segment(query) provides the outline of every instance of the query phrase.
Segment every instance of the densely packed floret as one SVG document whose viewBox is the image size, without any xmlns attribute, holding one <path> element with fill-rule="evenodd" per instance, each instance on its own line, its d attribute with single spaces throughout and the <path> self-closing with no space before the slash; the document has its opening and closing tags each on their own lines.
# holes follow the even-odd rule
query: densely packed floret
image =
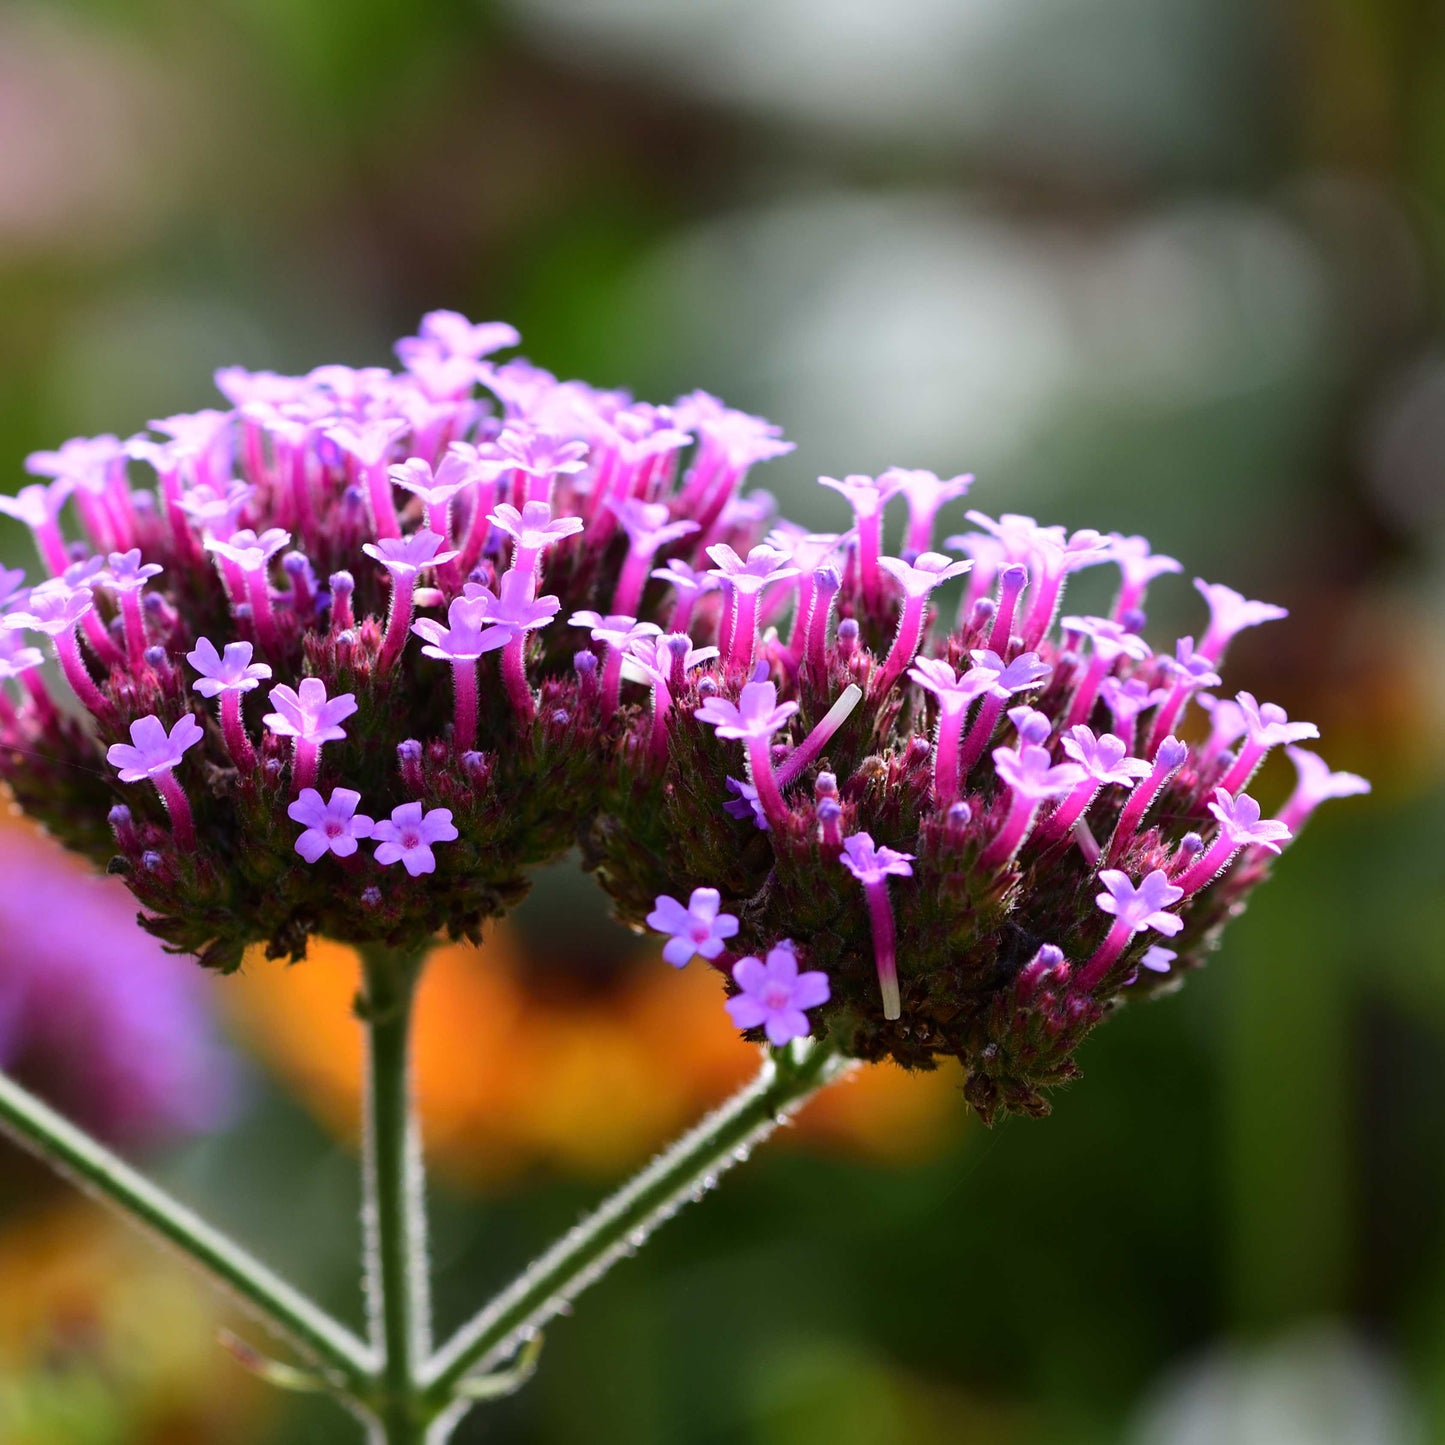
<svg viewBox="0 0 1445 1445">
<path fill-rule="evenodd" d="M 733 1022 L 759 1040 L 825 1034 L 851 1055 L 924 1067 L 957 1056 L 978 1112 L 1044 1111 L 1042 1089 L 1073 1076 L 1076 1045 L 1111 1005 L 1193 965 L 1318 801 L 1367 787 L 1295 746 L 1317 732 L 1246 693 L 1224 696 L 1218 667 L 1235 633 L 1284 613 L 1201 581 L 1208 628 L 1157 654 L 1142 635 L 1150 581 L 1181 568 L 1142 539 L 967 512 L 973 529 L 935 544 L 939 510 L 966 494 L 973 479 L 906 470 L 822 480 L 853 509 L 847 530 L 817 535 L 775 517 L 771 497 L 741 490 L 752 466 L 791 449 L 775 427 L 699 392 L 657 407 L 493 355 L 518 341 L 511 328 L 437 312 L 397 348 L 402 371 L 324 366 L 301 378 L 229 368 L 216 378 L 228 408 L 162 419 L 138 437 L 78 439 L 27 462 L 37 480 L 0 506 L 31 527 L 48 578 L 27 589 L 19 573 L 0 574 L 0 680 L 0 771 L 23 806 L 69 844 L 125 875 L 151 932 L 214 968 L 234 969 L 249 942 L 299 958 L 310 935 L 414 947 L 439 930 L 469 938 L 524 895 L 528 870 L 577 846 L 628 924 L 666 933 L 668 962 L 702 959 L 726 977 Z M 1117 568 L 1121 582 L 1109 616 L 1058 616 L 1068 576 L 1095 565 Z M 1300 784 L 1276 820 L 1245 790 L 1267 752 L 1286 745 Z M 53 696 L 26 633 L 49 639 L 74 699 Z M 884 512 L 898 498 L 909 512 L 901 556 L 884 555 Z"/>
</svg>

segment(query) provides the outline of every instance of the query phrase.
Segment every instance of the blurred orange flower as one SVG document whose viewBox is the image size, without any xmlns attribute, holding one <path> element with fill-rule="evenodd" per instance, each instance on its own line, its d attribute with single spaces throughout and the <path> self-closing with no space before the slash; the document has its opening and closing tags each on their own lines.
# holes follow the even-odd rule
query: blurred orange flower
<svg viewBox="0 0 1445 1445">
<path fill-rule="evenodd" d="M 235 1365 L 217 1343 L 217 1331 L 227 1316 L 212 1291 L 200 1288 L 187 1268 L 160 1251 L 136 1247 L 134 1232 L 78 1198 L 42 1213 L 7 1222 L 0 1245 L 0 1437 L 8 1445 L 77 1445 L 83 1441 L 163 1442 L 167 1445 L 236 1445 L 256 1439 L 269 1394 Z"/>
<path fill-rule="evenodd" d="M 416 1025 L 417 1087 L 428 1153 L 454 1181 L 492 1185 L 534 1165 L 605 1176 L 634 1165 L 751 1075 L 757 1051 L 739 1039 L 721 1007 L 721 981 L 708 969 L 635 968 L 608 993 L 529 993 L 516 936 L 505 924 L 492 928 L 485 950 L 449 943 L 432 953 L 419 991 Z M 356 955 L 347 947 L 318 941 L 304 962 L 278 976 L 257 950 L 247 957 L 248 970 L 227 990 L 243 1032 L 254 1048 L 334 1130 L 356 1137 L 363 1039 L 349 1007 L 359 981 Z M 931 1150 L 961 1126 L 964 1113 L 954 1070 L 910 1075 L 893 1066 L 877 1066 L 819 1097 L 799 1118 L 800 1138 L 866 1150 L 881 1159 L 909 1159 Z"/>
</svg>

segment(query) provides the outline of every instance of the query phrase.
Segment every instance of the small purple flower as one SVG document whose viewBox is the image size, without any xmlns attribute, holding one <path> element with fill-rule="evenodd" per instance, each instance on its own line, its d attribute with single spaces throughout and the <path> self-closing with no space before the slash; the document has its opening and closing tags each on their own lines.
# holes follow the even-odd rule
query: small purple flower
<svg viewBox="0 0 1445 1445">
<path fill-rule="evenodd" d="M 1148 948 L 1140 960 L 1140 967 L 1156 973 L 1168 973 L 1177 956 L 1177 952 L 1160 945 L 1154 945 Z"/>
<path fill-rule="evenodd" d="M 729 776 L 726 780 L 726 787 L 733 796 L 723 804 L 723 810 L 731 817 L 740 821 L 752 818 L 758 830 L 769 831 L 769 825 L 765 811 L 759 799 L 758 789 L 745 781 Z"/>
<path fill-rule="evenodd" d="M 406 422 L 398 418 L 387 418 L 366 422 L 340 422 L 326 428 L 323 435 L 343 451 L 368 468 L 379 467 L 386 461 L 394 444 L 408 429 Z"/>
<path fill-rule="evenodd" d="M 1113 720 L 1115 732 L 1132 747 L 1136 730 L 1138 715 L 1165 702 L 1171 696 L 1167 688 L 1151 688 L 1147 682 L 1138 677 L 1123 679 L 1111 676 L 1103 679 L 1098 691 Z"/>
<path fill-rule="evenodd" d="M 1214 799 L 1208 803 L 1208 810 L 1219 820 L 1221 837 L 1236 847 L 1259 846 L 1276 855 L 1282 851 L 1281 844 L 1292 838 L 1291 830 L 1285 823 L 1275 820 L 1262 820 L 1260 804 L 1247 793 L 1233 798 L 1223 787 L 1215 789 Z"/>
<path fill-rule="evenodd" d="M 899 475 L 895 468 L 875 478 L 860 474 L 850 474 L 840 479 L 826 476 L 819 476 L 819 483 L 841 494 L 851 505 L 857 518 L 861 520 L 881 514 L 888 501 L 902 490 Z"/>
<path fill-rule="evenodd" d="M 1020 743 L 1041 747 L 1048 741 L 1053 729 L 1053 721 L 1049 715 L 1026 705 L 1022 705 L 1008 710 L 1007 716 L 1016 731 Z"/>
<path fill-rule="evenodd" d="M 384 538 L 375 543 L 364 543 L 361 550 L 387 570 L 393 578 L 415 578 L 424 568 L 440 566 L 456 558 L 459 554 L 456 550 L 441 551 L 446 539 L 430 529 L 421 529 L 405 536 Z"/>
<path fill-rule="evenodd" d="M 1020 748 L 1001 747 L 994 750 L 993 758 L 997 775 L 1016 794 L 1035 803 L 1062 796 L 1085 779 L 1084 769 L 1075 763 L 1053 764 L 1048 749 L 1026 744 Z"/>
<path fill-rule="evenodd" d="M 717 590 L 720 585 L 719 579 L 710 571 L 697 570 L 683 559 L 670 559 L 665 566 L 651 571 L 650 577 L 671 584 L 682 597 L 693 597 Z"/>
<path fill-rule="evenodd" d="M 715 728 L 720 738 L 742 740 L 771 738 L 798 711 L 799 705 L 792 700 L 778 705 L 776 685 L 770 682 L 749 682 L 742 688 L 738 705 L 718 696 L 708 698 L 693 714 L 698 720 Z"/>
<path fill-rule="evenodd" d="M 1141 759 L 1127 756 L 1128 750 L 1123 740 L 1108 732 L 1096 737 L 1087 726 L 1079 725 L 1069 730 L 1061 742 L 1065 753 L 1083 768 L 1087 775 L 1098 783 L 1126 786 L 1149 775 L 1151 769 L 1149 763 Z"/>
<path fill-rule="evenodd" d="M 437 660 L 455 663 L 475 661 L 487 652 L 504 647 L 511 638 L 512 628 L 487 624 L 488 606 L 496 600 L 489 592 L 484 595 L 453 598 L 449 605 L 446 625 L 432 618 L 424 618 L 412 623 L 411 631 L 424 640 L 423 654 Z"/>
<path fill-rule="evenodd" d="M 897 581 L 907 598 L 914 599 L 925 597 L 938 585 L 968 572 L 973 566 L 972 560 L 956 560 L 942 553 L 926 551 L 916 557 L 911 564 L 895 557 L 879 557 L 879 566 Z"/>
<path fill-rule="evenodd" d="M 1287 609 L 1269 603 L 1248 600 L 1242 594 L 1223 584 L 1210 584 L 1196 577 L 1195 587 L 1205 599 L 1211 611 L 1211 623 L 1199 646 L 1199 652 L 1213 662 L 1218 663 L 1234 636 L 1245 629 L 1289 616 Z"/>
<path fill-rule="evenodd" d="M 355 812 L 360 799 L 359 792 L 342 787 L 333 789 L 330 799 L 324 802 L 318 790 L 307 787 L 288 806 L 288 817 L 303 825 L 304 830 L 296 840 L 295 849 L 308 863 L 315 863 L 328 851 L 338 857 L 349 857 L 356 853 L 359 840 L 373 837 L 373 819 Z"/>
<path fill-rule="evenodd" d="M 1151 657 L 1151 650 L 1146 642 L 1119 622 L 1111 619 L 1094 616 L 1069 616 L 1063 618 L 1061 624 L 1065 632 L 1073 632 L 1089 637 L 1093 644 L 1095 656 L 1104 663 L 1112 663 L 1123 655 L 1140 662 Z"/>
<path fill-rule="evenodd" d="M 797 576 L 800 570 L 790 565 L 790 560 L 787 554 L 765 544 L 759 544 L 751 549 L 745 562 L 728 544 L 717 544 L 707 548 L 707 554 L 717 565 L 710 571 L 710 575 L 730 584 L 740 593 L 755 594 L 769 584 Z"/>
<path fill-rule="evenodd" d="M 1182 572 L 1182 564 L 1172 557 L 1152 553 L 1148 539 L 1142 536 L 1125 536 L 1117 532 L 1109 534 L 1109 559 L 1118 565 L 1122 578 L 1121 589 L 1115 607 L 1115 616 L 1121 619 L 1128 613 L 1140 607 L 1150 582 L 1161 574 Z"/>
<path fill-rule="evenodd" d="M 71 491 L 67 480 L 61 480 L 48 485 L 39 483 L 24 486 L 14 495 L 0 495 L 0 515 L 7 515 L 37 531 L 54 523 Z"/>
<path fill-rule="evenodd" d="M 296 690 L 284 685 L 273 686 L 268 698 L 277 711 L 264 715 L 263 722 L 274 734 L 316 745 L 346 738 L 346 731 L 339 725 L 359 709 L 354 694 L 347 693 L 328 700 L 325 683 L 319 678 L 308 677 L 301 680 Z"/>
<path fill-rule="evenodd" d="M 1214 662 L 1195 650 L 1193 637 L 1184 637 L 1177 641 L 1174 656 L 1161 655 L 1159 660 L 1162 670 L 1174 681 L 1176 688 L 1183 688 L 1188 692 L 1221 685 L 1221 678 L 1214 668 Z"/>
<path fill-rule="evenodd" d="M 1370 793 L 1371 785 L 1365 778 L 1350 772 L 1334 772 L 1320 755 L 1292 745 L 1285 749 L 1297 770 L 1297 786 L 1280 813 L 1280 821 L 1296 832 L 1320 803 L 1332 799 Z"/>
<path fill-rule="evenodd" d="M 0 626 L 13 630 L 26 629 L 55 637 L 71 632 L 80 620 L 94 609 L 93 593 L 89 587 L 71 587 L 56 578 L 32 588 L 27 599 L 0 619 Z"/>
<path fill-rule="evenodd" d="M 740 926 L 736 916 L 720 912 L 720 892 L 710 888 L 693 889 L 687 906 L 667 894 L 656 897 L 654 911 L 647 916 L 647 925 L 659 932 L 672 935 L 663 948 L 663 958 L 674 967 L 681 968 L 696 955 L 711 960 L 723 952 L 725 941 L 737 935 Z"/>
<path fill-rule="evenodd" d="M 414 800 L 393 809 L 390 819 L 377 821 L 372 826 L 371 836 L 378 844 L 374 854 L 378 863 L 386 867 L 400 861 L 412 877 L 435 872 L 436 862 L 431 844 L 456 840 L 459 834 L 452 822 L 452 811 L 443 807 L 423 812 L 423 803 Z"/>
<path fill-rule="evenodd" d="M 913 872 L 911 864 L 915 856 L 884 846 L 876 846 L 870 834 L 860 831 L 845 839 L 839 861 L 864 886 L 883 883 L 889 875 L 911 877 Z"/>
<path fill-rule="evenodd" d="M 392 483 L 420 498 L 430 515 L 435 508 L 444 511 L 450 502 L 477 482 L 481 469 L 476 461 L 461 453 L 449 450 L 435 469 L 424 458 L 414 457 L 388 468 L 388 476 Z"/>
<path fill-rule="evenodd" d="M 637 498 L 628 498 L 621 501 L 609 499 L 607 504 L 628 536 L 631 552 L 648 557 L 665 546 L 699 530 L 699 523 L 690 519 L 670 520 L 670 510 L 665 503 L 650 503 Z"/>
<path fill-rule="evenodd" d="M 251 528 L 237 530 L 224 542 L 213 536 L 204 541 L 205 549 L 233 563 L 244 573 L 254 573 L 264 568 L 271 558 L 290 544 L 292 534 L 279 528 L 268 529 L 259 535 Z"/>
<path fill-rule="evenodd" d="M 517 330 L 509 324 L 501 322 L 473 323 L 461 313 L 449 310 L 435 310 L 423 316 L 419 329 L 421 337 L 434 343 L 449 355 L 476 361 L 496 351 L 518 345 L 521 339 Z"/>
<path fill-rule="evenodd" d="M 1137 886 L 1119 869 L 1105 869 L 1098 876 L 1107 891 L 1096 896 L 1096 903 L 1100 910 L 1116 918 L 1115 926 L 1134 934 L 1149 928 L 1173 937 L 1183 928 L 1183 919 L 1164 910 L 1183 899 L 1184 891 L 1170 882 L 1166 873 L 1161 869 L 1152 870 Z"/>
<path fill-rule="evenodd" d="M 582 518 L 568 516 L 553 518 L 551 504 L 540 500 L 525 501 L 521 511 L 509 504 L 499 504 L 487 519 L 514 539 L 521 551 L 530 554 L 538 552 L 582 531 L 585 525 Z"/>
<path fill-rule="evenodd" d="M 44 655 L 38 647 L 25 645 L 19 631 L 0 628 L 0 680 L 18 678 L 44 664 Z"/>
<path fill-rule="evenodd" d="M 168 733 L 161 719 L 153 714 L 138 719 L 130 725 L 131 744 L 118 743 L 111 745 L 107 752 L 107 761 L 118 770 L 120 781 L 130 783 L 151 779 L 170 772 L 179 765 L 186 750 L 202 740 L 203 732 L 192 715 L 186 712 L 174 725 Z"/>
<path fill-rule="evenodd" d="M 194 650 L 187 654 L 187 659 L 200 675 L 192 689 L 202 696 L 210 699 L 224 692 L 247 692 L 257 687 L 261 681 L 271 677 L 273 669 L 266 663 L 251 663 L 252 643 L 244 641 L 228 643 L 220 655 L 209 639 L 198 638 Z"/>
<path fill-rule="evenodd" d="M 513 634 L 542 628 L 552 622 L 561 604 L 556 596 L 535 597 L 531 595 L 531 577 L 512 568 L 499 579 L 497 595 L 479 584 L 467 584 L 465 591 L 467 598 L 482 600 L 485 604 L 485 619 L 490 625 L 509 629 Z"/>
<path fill-rule="evenodd" d="M 164 569 L 159 563 L 142 564 L 141 549 L 134 548 L 124 552 L 113 552 L 109 554 L 104 572 L 97 577 L 101 584 L 117 592 L 131 592 L 140 590 L 152 578 L 161 574 Z"/>
<path fill-rule="evenodd" d="M 585 470 L 588 447 L 586 442 L 569 440 L 530 427 L 510 426 L 497 438 L 497 449 L 511 468 L 533 478 L 545 479 L 560 475 L 571 475 Z"/>
<path fill-rule="evenodd" d="M 1001 700 L 1020 692 L 1029 690 L 1044 683 L 1051 676 L 1052 668 L 1041 661 L 1037 653 L 1031 652 L 1022 653 L 1006 664 L 997 652 L 989 650 L 972 650 L 969 655 L 974 665 L 967 676 L 975 679 L 974 684 L 980 692 Z"/>
<path fill-rule="evenodd" d="M 1271 749 L 1277 746 L 1317 738 L 1320 732 L 1314 724 L 1306 722 L 1290 722 L 1284 709 L 1273 703 L 1259 704 L 1252 693 L 1242 691 L 1235 696 L 1244 718 L 1250 742 L 1262 749 Z"/>
<path fill-rule="evenodd" d="M 17 593 L 24 581 L 25 574 L 23 569 L 10 569 L 0 566 L 0 607 L 4 607 Z"/>
<path fill-rule="evenodd" d="M 234 533 L 237 516 L 255 494 L 256 487 L 233 479 L 222 488 L 203 483 L 192 488 L 178 501 L 179 508 L 203 534 L 222 534 L 229 537 Z"/>
<path fill-rule="evenodd" d="M 588 628 L 592 639 L 601 642 L 614 651 L 623 652 L 633 640 L 644 637 L 661 635 L 662 629 L 657 624 L 639 621 L 632 616 L 616 614 L 602 615 L 590 610 L 583 610 L 570 615 L 569 625 Z"/>
<path fill-rule="evenodd" d="M 807 1036 L 812 1030 L 805 1011 L 827 1002 L 831 995 L 827 976 L 822 970 L 799 973 L 795 950 L 790 941 L 785 940 L 769 951 L 766 962 L 751 956 L 739 960 L 732 970 L 732 977 L 742 992 L 727 1001 L 725 1006 L 735 1026 L 741 1030 L 762 1026 L 770 1043 L 777 1048 L 794 1039 Z"/>
<path fill-rule="evenodd" d="M 941 480 L 932 470 L 889 468 L 879 480 L 892 485 L 905 496 L 909 509 L 910 519 L 904 547 L 916 553 L 926 551 L 930 545 L 933 528 L 938 511 L 948 502 L 965 496 L 974 480 L 973 474 L 962 474 Z"/>
<path fill-rule="evenodd" d="M 947 662 L 941 659 L 917 657 L 908 671 L 908 676 L 937 699 L 941 710 L 946 713 L 961 713 L 989 687 L 989 675 L 975 668 L 958 675 Z"/>
<path fill-rule="evenodd" d="M 781 438 L 781 428 L 763 418 L 728 407 L 717 398 L 702 390 L 678 399 L 673 408 L 675 419 L 679 426 L 697 433 L 703 445 L 719 454 L 732 471 L 743 471 L 758 462 L 775 458 L 793 451 L 795 444 Z"/>
</svg>

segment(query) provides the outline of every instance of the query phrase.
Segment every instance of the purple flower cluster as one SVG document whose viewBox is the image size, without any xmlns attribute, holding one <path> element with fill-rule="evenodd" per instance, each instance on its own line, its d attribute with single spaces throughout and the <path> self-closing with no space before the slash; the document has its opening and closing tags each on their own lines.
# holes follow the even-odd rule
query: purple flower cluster
<svg viewBox="0 0 1445 1445">
<path fill-rule="evenodd" d="M 216 377 L 228 407 L 159 421 L 138 437 L 82 439 L 29 459 L 38 478 L 2 507 L 33 530 L 43 577 L 0 574 L 0 772 L 24 806 L 72 846 L 125 874 L 153 933 L 215 967 L 233 968 L 248 942 L 299 957 L 310 935 L 416 944 L 438 930 L 469 937 L 523 895 L 530 870 L 577 846 L 629 924 L 666 933 L 669 963 L 700 958 L 727 978 L 733 1021 L 759 1041 L 826 1033 L 852 1055 L 922 1067 L 957 1056 L 979 1112 L 1042 1111 L 1043 1089 L 1073 1075 L 1073 1050 L 1114 998 L 1189 968 L 1319 802 L 1367 787 L 1299 747 L 1317 731 L 1247 693 L 1224 693 L 1220 665 L 1236 633 L 1284 614 L 1217 584 L 1197 584 L 1210 615 L 1160 653 L 1144 637 L 1149 585 L 1181 567 L 1140 538 L 967 511 L 969 530 L 940 539 L 940 516 L 967 496 L 973 478 L 906 469 L 822 481 L 841 505 L 837 533 L 810 533 L 775 516 L 767 494 L 742 491 L 751 467 L 790 450 L 775 427 L 700 392 L 657 406 L 495 356 L 518 341 L 511 328 L 438 311 L 396 347 L 402 369 L 322 366 L 300 378 L 229 368 Z M 1117 567 L 1120 587 L 1106 615 L 1058 615 L 1073 572 Z M 1272 751 L 1294 758 L 1300 786 L 1273 820 L 1246 789 Z M 58 658 L 70 696 L 55 697 L 38 669 L 47 648 Z M 899 556 L 884 553 L 891 508 L 908 514 Z"/>
</svg>

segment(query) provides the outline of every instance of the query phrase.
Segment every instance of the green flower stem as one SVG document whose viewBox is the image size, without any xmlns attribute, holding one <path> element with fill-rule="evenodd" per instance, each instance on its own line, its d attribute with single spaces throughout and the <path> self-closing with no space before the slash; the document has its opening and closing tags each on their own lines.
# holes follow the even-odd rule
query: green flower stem
<svg viewBox="0 0 1445 1445">
<path fill-rule="evenodd" d="M 447 1410 L 473 1371 L 486 1371 L 507 1360 L 611 1265 L 640 1246 L 651 1231 L 711 1186 L 717 1175 L 739 1161 L 818 1090 L 854 1066 L 827 1045 L 804 1041 L 768 1053 L 757 1078 L 662 1154 L 558 1242 L 456 1334 L 431 1360 L 424 1371 L 425 1397 L 435 1411 Z"/>
<path fill-rule="evenodd" d="M 364 1192 L 365 1275 L 373 1344 L 382 1360 L 376 1390 L 368 1404 L 376 1419 L 374 1439 L 387 1445 L 422 1445 L 436 1411 L 422 1399 L 420 1368 L 431 1349 L 429 1279 L 423 1173 L 419 1134 L 413 1106 L 410 1051 L 413 1002 L 424 953 L 407 953 L 374 946 L 362 950 L 364 985 L 356 1007 L 368 1031 Z"/>
<path fill-rule="evenodd" d="M 234 1296 L 323 1373 L 329 1387 L 351 1398 L 368 1391 L 376 1361 L 365 1343 L 218 1230 L 16 1083 L 0 1074 L 0 1132 L 71 1179 L 85 1191 L 118 1210 L 124 1217 L 171 1245 Z"/>
</svg>

